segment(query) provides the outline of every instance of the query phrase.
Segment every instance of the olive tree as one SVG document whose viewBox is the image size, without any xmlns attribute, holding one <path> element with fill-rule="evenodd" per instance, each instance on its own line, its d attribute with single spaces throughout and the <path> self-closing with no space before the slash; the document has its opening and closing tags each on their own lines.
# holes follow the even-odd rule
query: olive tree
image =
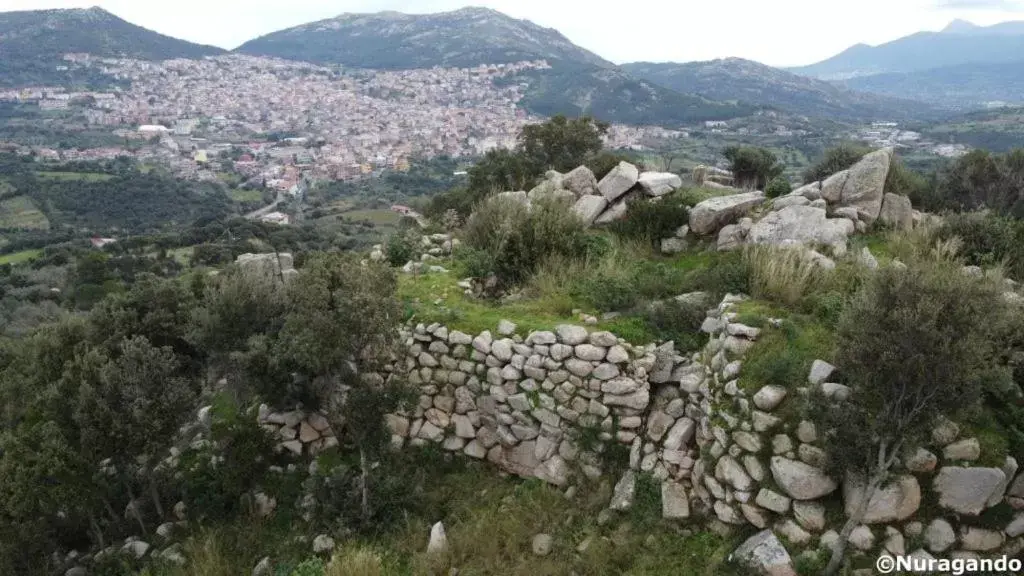
<svg viewBox="0 0 1024 576">
<path fill-rule="evenodd" d="M 406 397 L 402 383 L 397 378 L 384 376 L 388 364 L 393 361 L 401 310 L 394 295 L 397 284 L 393 271 L 383 264 L 369 263 L 364 265 L 352 254 L 331 253 L 312 256 L 289 288 L 289 308 L 277 345 L 278 355 L 286 365 L 291 366 L 310 388 L 311 394 L 327 412 L 335 431 L 344 430 L 358 450 L 362 475 L 361 489 L 362 511 L 365 518 L 371 514 L 369 499 L 369 478 L 371 462 L 387 444 L 389 438 L 384 421 L 385 415 L 399 408 Z"/>
<path fill-rule="evenodd" d="M 914 263 L 906 271 L 891 267 L 879 270 L 861 289 L 842 316 L 837 331 L 837 366 L 852 390 L 847 402 L 837 403 L 818 397 L 813 412 L 826 435 L 833 471 L 859 474 L 866 478 L 866 490 L 841 531 L 826 573 L 835 574 L 840 568 L 851 532 L 863 519 L 872 496 L 890 479 L 892 469 L 904 449 L 923 439 L 939 416 L 954 417 L 977 401 L 985 381 L 999 371 L 996 362 L 997 349 L 992 330 L 998 325 L 1005 305 L 994 286 L 985 281 L 964 276 L 953 262 Z"/>
</svg>

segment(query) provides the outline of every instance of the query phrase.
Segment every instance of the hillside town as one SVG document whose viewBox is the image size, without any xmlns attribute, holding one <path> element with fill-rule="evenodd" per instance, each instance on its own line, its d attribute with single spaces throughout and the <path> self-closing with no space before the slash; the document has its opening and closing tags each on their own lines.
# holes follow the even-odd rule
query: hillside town
<svg viewBox="0 0 1024 576">
<path fill-rule="evenodd" d="M 544 60 L 463 68 L 441 68 L 395 71 L 349 70 L 269 58 L 232 55 L 193 60 L 181 59 L 159 62 L 91 57 L 87 54 L 67 54 L 67 65 L 94 69 L 125 88 L 99 92 L 43 88 L 0 91 L 0 101 L 35 104 L 42 111 L 60 118 L 61 126 L 109 132 L 124 145 L 62 150 L 43 146 L 20 147 L 20 151 L 55 160 L 103 160 L 127 155 L 143 162 L 164 164 L 178 177 L 212 181 L 230 160 L 233 171 L 292 193 L 309 180 L 350 180 L 387 170 L 408 170 L 411 160 L 440 156 L 477 157 L 494 148 L 514 146 L 516 136 L 525 124 L 541 121 L 517 106 L 524 92 L 521 84 L 502 80 L 525 71 L 549 67 Z M 686 133 L 655 127 L 613 126 L 606 137 L 607 147 L 642 149 L 647 142 L 683 137 Z"/>
</svg>

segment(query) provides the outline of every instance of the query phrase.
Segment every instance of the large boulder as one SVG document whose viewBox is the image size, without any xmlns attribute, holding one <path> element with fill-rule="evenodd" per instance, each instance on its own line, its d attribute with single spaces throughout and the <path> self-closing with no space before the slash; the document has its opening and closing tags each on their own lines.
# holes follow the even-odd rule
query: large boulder
<svg viewBox="0 0 1024 576">
<path fill-rule="evenodd" d="M 802 462 L 776 456 L 771 459 L 770 469 L 774 480 L 790 497 L 796 500 L 813 500 L 831 493 L 838 487 L 836 482 L 827 475 L 820 469 Z"/>
<path fill-rule="evenodd" d="M 764 576 L 795 576 L 796 572 L 793 566 L 791 557 L 785 548 L 772 531 L 766 529 L 749 538 L 733 552 L 733 557 L 741 564 Z"/>
<path fill-rule="evenodd" d="M 920 507 L 921 501 L 921 491 L 917 478 L 907 475 L 898 478 L 875 491 L 870 500 L 862 522 L 866 524 L 888 523 L 902 521 L 914 515 Z M 856 508 L 862 503 L 866 486 L 864 478 L 853 474 L 847 476 L 843 486 L 845 509 L 847 516 L 851 516 Z"/>
<path fill-rule="evenodd" d="M 799 205 L 792 205 L 775 212 L 771 212 L 752 226 L 747 237 L 747 243 L 754 244 L 787 245 L 797 243 L 802 244 L 845 245 L 848 237 L 856 230 L 853 222 L 845 218 L 829 219 L 824 209 Z"/>
<path fill-rule="evenodd" d="M 604 196 L 592 195 L 582 196 L 574 205 L 573 210 L 582 221 L 588 226 L 592 225 L 597 218 L 603 213 L 608 204 L 608 200 Z"/>
<path fill-rule="evenodd" d="M 564 189 L 572 192 L 577 198 L 588 195 L 598 194 L 598 182 L 592 171 L 586 166 L 581 166 L 562 176 L 561 184 Z"/>
<path fill-rule="evenodd" d="M 707 199 L 693 207 L 690 212 L 689 221 L 690 230 L 699 235 L 706 235 L 714 233 L 724 226 L 732 223 L 753 208 L 762 204 L 765 200 L 764 193 L 759 191 L 723 196 Z"/>
<path fill-rule="evenodd" d="M 1003 470 L 995 468 L 967 468 L 946 466 L 941 469 L 935 479 L 933 485 L 934 490 L 939 494 L 939 506 L 965 515 L 978 515 L 983 511 L 990 497 L 999 487 L 1005 483 L 1006 475 Z"/>
<path fill-rule="evenodd" d="M 857 209 L 860 220 L 870 225 L 879 217 L 883 201 L 884 189 L 892 158 L 893 148 L 886 148 L 867 154 L 849 170 L 849 175 L 842 188 L 841 196 L 838 203 L 838 207 L 853 207 Z"/>
<path fill-rule="evenodd" d="M 843 189 L 849 177 L 850 170 L 843 170 L 825 179 L 821 184 L 820 190 L 821 198 L 825 199 L 830 204 L 835 204 L 839 202 L 842 196 Z"/>
<path fill-rule="evenodd" d="M 682 180 L 677 174 L 658 172 L 645 172 L 640 174 L 638 181 L 639 185 L 648 196 L 655 197 L 659 197 L 674 191 L 682 186 Z"/>
<path fill-rule="evenodd" d="M 905 196 L 887 193 L 884 196 L 878 220 L 885 226 L 898 230 L 908 230 L 912 228 L 913 224 L 913 208 L 910 199 Z"/>
<path fill-rule="evenodd" d="M 598 184 L 598 189 L 608 202 L 613 202 L 623 195 L 637 184 L 639 177 L 639 171 L 637 167 L 627 162 L 620 162 L 617 166 L 610 171 Z"/>
</svg>

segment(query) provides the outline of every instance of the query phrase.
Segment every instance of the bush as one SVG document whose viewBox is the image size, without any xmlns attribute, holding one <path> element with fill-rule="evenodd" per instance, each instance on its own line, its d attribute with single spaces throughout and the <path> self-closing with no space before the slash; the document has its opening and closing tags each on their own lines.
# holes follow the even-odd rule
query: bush
<svg viewBox="0 0 1024 576">
<path fill-rule="evenodd" d="M 729 146 L 724 150 L 723 154 L 730 163 L 737 185 L 746 188 L 754 188 L 763 190 L 769 182 L 782 174 L 784 168 L 774 153 L 764 148 L 741 146 Z"/>
<path fill-rule="evenodd" d="M 780 176 L 771 180 L 765 188 L 765 193 L 768 198 L 774 198 L 788 194 L 792 191 L 792 187 L 788 179 L 782 176 Z"/>
<path fill-rule="evenodd" d="M 393 266 L 402 266 L 416 257 L 417 238 L 416 235 L 407 231 L 393 233 L 388 239 L 385 248 L 388 262 Z"/>
<path fill-rule="evenodd" d="M 871 152 L 870 148 L 850 143 L 844 143 L 826 151 L 822 159 L 805 171 L 803 175 L 803 183 L 811 183 L 817 181 L 822 181 L 834 174 L 850 168 L 865 155 Z"/>
<path fill-rule="evenodd" d="M 472 259 L 478 276 L 485 276 L 493 272 L 504 285 L 509 286 L 520 284 L 536 271 L 541 262 L 552 256 L 583 257 L 588 247 L 585 227 L 566 204 L 556 201 L 535 201 L 530 208 L 514 200 L 506 198 L 495 198 L 480 205 L 467 224 L 465 232 L 466 246 L 477 252 Z M 491 265 L 488 274 L 481 274 L 484 263 Z"/>
<path fill-rule="evenodd" d="M 614 223 L 611 228 L 613 232 L 623 238 L 649 241 L 653 245 L 657 245 L 661 239 L 673 237 L 677 229 L 688 222 L 689 209 L 683 196 L 676 194 L 671 194 L 658 201 L 651 202 L 644 199 L 635 201 L 629 204 L 625 218 Z"/>
<path fill-rule="evenodd" d="M 948 214 L 937 231 L 938 238 L 945 239 L 959 238 L 961 242 L 961 252 L 969 264 L 987 267 L 1003 264 L 1013 278 L 1022 278 L 1024 273 L 1024 224 L 1017 220 L 987 212 Z"/>
<path fill-rule="evenodd" d="M 741 384 L 745 390 L 755 391 L 766 385 L 773 385 L 789 388 L 805 383 L 812 363 L 816 359 L 829 360 L 832 355 L 832 332 L 823 326 L 801 317 L 786 320 L 780 329 L 765 329 L 744 359 Z"/>
<path fill-rule="evenodd" d="M 707 291 L 718 299 L 728 293 L 737 294 L 750 294 L 750 280 L 751 272 L 748 264 L 740 252 L 727 252 L 725 253 L 716 253 L 711 264 L 690 273 L 681 292 L 692 291 Z"/>
<path fill-rule="evenodd" d="M 650 331 L 658 340 L 675 342 L 676 349 L 684 353 L 696 351 L 703 345 L 705 338 L 700 328 L 706 316 L 706 307 L 684 303 L 671 299 L 651 305 L 644 312 L 643 317 Z"/>
</svg>

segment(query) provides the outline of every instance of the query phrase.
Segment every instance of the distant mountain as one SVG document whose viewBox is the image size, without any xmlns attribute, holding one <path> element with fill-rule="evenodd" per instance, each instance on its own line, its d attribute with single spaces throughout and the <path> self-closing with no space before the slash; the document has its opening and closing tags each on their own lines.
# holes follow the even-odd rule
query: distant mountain
<svg viewBox="0 0 1024 576">
<path fill-rule="evenodd" d="M 715 101 L 736 101 L 773 108 L 794 114 L 843 120 L 918 119 L 934 115 L 935 110 L 916 102 L 845 89 L 828 82 L 798 75 L 738 57 L 711 61 L 683 63 L 654 63 L 642 62 L 626 64 L 621 67 L 635 76 L 680 92 L 698 94 Z"/>
<path fill-rule="evenodd" d="M 909 98 L 952 109 L 968 110 L 984 108 L 994 103 L 1017 105 L 1024 105 L 1024 54 L 1020 54 L 1021 61 L 1009 62 L 957 65 L 907 73 L 892 73 L 853 78 L 844 83 L 851 88 L 894 97 Z"/>
<path fill-rule="evenodd" d="M 673 126 L 706 120 L 731 118 L 752 113 L 752 107 L 708 101 L 704 98 L 680 93 L 652 83 L 634 78 L 611 63 L 571 42 L 559 32 L 485 8 L 465 8 L 451 12 L 417 15 L 386 12 L 371 14 L 349 14 L 272 33 L 242 45 L 237 52 L 358 68 L 387 69 L 417 69 L 435 67 L 461 67 L 544 59 L 553 67 L 549 70 L 533 70 L 505 80 L 527 85 L 522 107 L 542 115 L 588 113 L 607 121 Z"/>
<path fill-rule="evenodd" d="M 978 63 L 1002 63 L 1020 60 L 1024 54 L 1024 22 L 1008 22 L 986 27 L 976 26 L 966 21 L 955 21 L 941 32 L 921 32 L 874 47 L 863 44 L 858 44 L 831 58 L 812 65 L 790 69 L 791 72 L 827 80 L 841 80 L 878 74 L 915 72 L 929 69 Z"/>
<path fill-rule="evenodd" d="M 67 53 L 87 53 L 102 57 L 124 57 L 148 60 L 161 60 L 175 58 L 196 58 L 223 53 L 219 48 L 194 44 L 157 33 L 127 22 L 100 8 L 78 9 L 0 12 L 0 85 L 20 85 L 34 83 L 63 83 L 73 76 L 56 68 L 63 65 L 62 56 Z"/>
<path fill-rule="evenodd" d="M 575 45 L 556 30 L 539 26 L 526 20 L 519 20 L 487 8 L 465 8 L 451 12 L 417 15 L 388 12 L 369 14 L 348 14 L 275 32 L 247 42 L 235 50 L 246 54 L 375 69 L 413 69 L 437 66 L 462 67 L 540 59 L 575 62 L 604 67 L 613 67 L 611 63 L 590 52 Z"/>
</svg>

